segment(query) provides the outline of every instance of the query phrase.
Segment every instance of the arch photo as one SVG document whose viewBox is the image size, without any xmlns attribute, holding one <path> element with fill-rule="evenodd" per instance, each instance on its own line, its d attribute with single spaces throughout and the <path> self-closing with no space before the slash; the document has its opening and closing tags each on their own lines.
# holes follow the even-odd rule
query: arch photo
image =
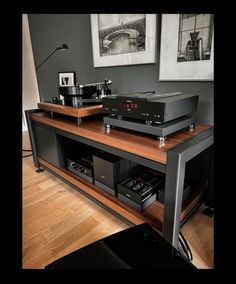
<svg viewBox="0 0 236 284">
<path fill-rule="evenodd" d="M 155 63 L 156 53 L 156 14 L 91 14 L 91 30 L 92 34 L 93 56 L 94 67 L 119 66 L 123 65 Z"/>
</svg>

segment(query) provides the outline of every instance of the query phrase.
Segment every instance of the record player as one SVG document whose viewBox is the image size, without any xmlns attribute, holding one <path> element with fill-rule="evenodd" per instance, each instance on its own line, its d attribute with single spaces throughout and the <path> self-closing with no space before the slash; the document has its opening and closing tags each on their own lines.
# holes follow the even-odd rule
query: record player
<svg viewBox="0 0 236 284">
<path fill-rule="evenodd" d="M 105 79 L 103 82 L 99 82 L 86 84 L 82 85 L 80 84 L 73 86 L 60 86 L 58 87 L 58 91 L 60 96 L 60 100 L 56 100 L 56 98 L 53 98 L 56 104 L 57 103 L 61 103 L 62 105 L 74 107 L 78 108 L 87 105 L 101 104 L 102 100 L 103 97 L 108 95 L 111 94 L 111 90 L 108 86 L 113 82 L 110 80 Z"/>
<path fill-rule="evenodd" d="M 58 116 L 63 116 L 75 118 L 78 124 L 82 123 L 82 118 L 99 114 L 102 112 L 102 98 L 107 95 L 111 94 L 111 90 L 109 86 L 113 81 L 105 79 L 103 82 L 100 82 L 82 85 L 75 84 L 71 85 L 58 85 L 58 91 L 60 99 L 56 96 L 52 98 L 52 101 L 39 102 L 38 107 L 43 110 L 47 113 L 53 118 L 55 114 Z"/>
</svg>

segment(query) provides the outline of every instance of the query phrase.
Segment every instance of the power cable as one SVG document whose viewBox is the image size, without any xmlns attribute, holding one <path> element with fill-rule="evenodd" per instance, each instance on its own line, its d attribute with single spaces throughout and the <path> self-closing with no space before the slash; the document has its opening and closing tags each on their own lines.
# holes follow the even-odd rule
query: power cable
<svg viewBox="0 0 236 284">
<path fill-rule="evenodd" d="M 192 262 L 193 258 L 193 256 L 190 248 L 185 238 L 181 232 L 179 232 L 179 244 L 181 248 L 182 251 L 180 251 L 188 260 L 188 261 Z"/>
</svg>

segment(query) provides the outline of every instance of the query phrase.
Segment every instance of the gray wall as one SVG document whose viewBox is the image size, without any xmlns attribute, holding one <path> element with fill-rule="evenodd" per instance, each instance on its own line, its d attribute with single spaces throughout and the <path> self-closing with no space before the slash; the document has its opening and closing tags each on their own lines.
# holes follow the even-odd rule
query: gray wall
<svg viewBox="0 0 236 284">
<path fill-rule="evenodd" d="M 52 50 L 63 43 L 65 43 L 69 46 L 69 50 L 65 51 L 58 51 L 52 55 L 46 63 L 40 67 L 37 74 L 40 90 L 41 100 L 51 100 L 52 97 L 57 95 L 58 72 L 71 71 L 75 71 L 78 84 L 82 84 L 102 81 L 106 78 L 112 80 L 111 88 L 113 93 L 125 93 L 137 91 L 144 91 L 155 90 L 158 92 L 163 92 L 180 91 L 184 93 L 200 94 L 200 98 L 198 112 L 198 119 L 200 123 L 214 124 L 214 97 L 213 82 L 159 82 L 159 63 L 113 67 L 93 68 L 92 44 L 90 26 L 90 18 L 89 14 L 28 14 L 34 57 L 36 66 L 41 63 Z M 157 62 L 159 62 L 160 22 L 160 16 L 157 17 Z"/>
</svg>

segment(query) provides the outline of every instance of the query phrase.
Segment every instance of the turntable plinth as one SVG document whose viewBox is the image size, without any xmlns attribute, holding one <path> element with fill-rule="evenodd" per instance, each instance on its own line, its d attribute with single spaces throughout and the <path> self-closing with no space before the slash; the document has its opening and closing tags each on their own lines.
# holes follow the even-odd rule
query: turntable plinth
<svg viewBox="0 0 236 284">
<path fill-rule="evenodd" d="M 85 106 L 78 108 L 57 104 L 46 102 L 41 102 L 39 103 L 38 104 L 38 108 L 48 111 L 62 114 L 79 118 L 93 115 L 100 114 L 102 111 L 102 104 L 90 106 Z"/>
</svg>

